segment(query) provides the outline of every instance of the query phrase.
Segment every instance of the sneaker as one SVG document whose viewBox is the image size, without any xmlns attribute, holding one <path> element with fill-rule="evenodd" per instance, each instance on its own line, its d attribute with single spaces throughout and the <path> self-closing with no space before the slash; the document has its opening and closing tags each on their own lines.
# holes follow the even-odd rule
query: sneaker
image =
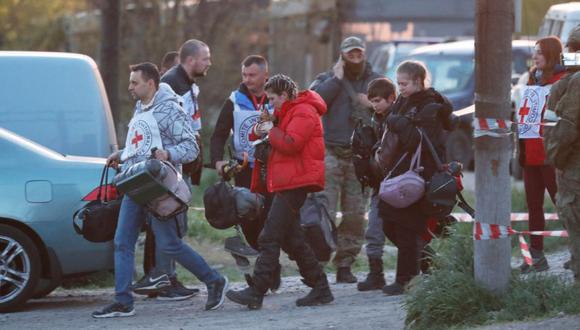
<svg viewBox="0 0 580 330">
<path fill-rule="evenodd" d="M 228 277 L 224 276 L 218 280 L 213 283 L 207 285 L 208 296 L 206 305 L 205 306 L 205 310 L 215 310 L 223 305 L 226 291 L 227 291 L 229 282 L 228 282 Z"/>
<path fill-rule="evenodd" d="M 93 318 L 105 318 L 122 317 L 135 316 L 135 311 L 133 305 L 127 306 L 117 302 L 115 302 L 103 308 L 102 310 L 93 312 L 92 315 Z"/>
<path fill-rule="evenodd" d="M 226 251 L 238 256 L 247 257 L 255 257 L 259 255 L 259 252 L 254 249 L 242 241 L 242 239 L 238 236 L 234 236 L 225 239 L 225 243 L 224 248 Z"/>
<path fill-rule="evenodd" d="M 140 280 L 133 284 L 132 289 L 136 294 L 145 295 L 152 293 L 158 293 L 162 289 L 171 286 L 171 282 L 169 277 L 166 273 L 161 275 L 147 275 L 143 276 Z"/>
<path fill-rule="evenodd" d="M 171 286 L 163 289 L 159 292 L 157 296 L 157 300 L 162 301 L 179 301 L 188 299 L 199 294 L 200 290 L 196 288 L 190 289 L 186 287 L 179 281 L 177 279 L 171 278 Z"/>
<path fill-rule="evenodd" d="M 528 265 L 524 260 L 519 268 L 522 274 L 526 274 L 534 271 L 537 272 L 545 271 L 550 268 L 547 260 L 542 250 L 536 250 L 532 248 L 530 250 L 532 257 L 532 266 Z"/>
</svg>

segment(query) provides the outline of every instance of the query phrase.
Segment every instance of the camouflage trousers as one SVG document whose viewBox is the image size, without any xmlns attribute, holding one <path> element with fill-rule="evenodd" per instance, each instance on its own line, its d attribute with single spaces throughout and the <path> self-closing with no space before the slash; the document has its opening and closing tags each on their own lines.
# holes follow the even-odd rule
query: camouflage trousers
<svg viewBox="0 0 580 330">
<path fill-rule="evenodd" d="M 369 188 L 365 189 L 365 194 L 362 193 L 360 184 L 356 177 L 354 168 L 351 157 L 338 156 L 333 149 L 327 147 L 325 159 L 325 193 L 329 201 L 328 209 L 336 224 L 336 213 L 340 201 L 340 209 L 342 213 L 342 218 L 340 223 L 337 227 L 337 234 L 338 238 L 336 254 L 332 262 L 338 267 L 350 267 L 354 262 L 363 245 L 365 221 L 364 216 L 368 202 Z"/>
<path fill-rule="evenodd" d="M 574 175 L 570 175 L 565 171 L 558 171 L 557 175 L 558 191 L 556 200 L 558 216 L 563 223 L 569 235 L 568 242 L 569 248 L 571 255 L 571 261 L 570 268 L 573 272 L 577 282 L 580 282 L 580 180 Z"/>
</svg>

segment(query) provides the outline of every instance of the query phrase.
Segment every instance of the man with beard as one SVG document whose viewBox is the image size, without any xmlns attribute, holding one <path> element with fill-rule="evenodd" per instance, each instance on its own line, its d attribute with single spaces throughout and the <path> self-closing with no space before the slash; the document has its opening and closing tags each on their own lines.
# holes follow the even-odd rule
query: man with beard
<svg viewBox="0 0 580 330">
<path fill-rule="evenodd" d="M 201 148 L 201 137 L 200 133 L 201 127 L 201 113 L 198 104 L 199 88 L 196 83 L 196 78 L 202 77 L 206 76 L 211 65 L 210 52 L 209 48 L 204 42 L 194 39 L 190 39 L 183 44 L 179 50 L 179 64 L 168 70 L 161 78 L 161 82 L 167 83 L 178 95 L 182 96 L 184 102 L 183 108 L 193 121 L 192 129 L 194 130 L 198 144 Z M 202 147 L 200 155 L 196 161 L 192 163 L 184 165 L 183 172 L 191 177 L 191 183 L 198 186 L 201 176 L 201 172 L 203 161 L 202 157 L 203 151 Z"/>
<path fill-rule="evenodd" d="M 324 192 L 327 196 L 329 203 L 328 208 L 332 216 L 336 219 L 336 212 L 339 200 L 342 213 L 342 220 L 338 228 L 338 239 L 337 250 L 333 262 L 337 268 L 336 283 L 354 283 L 358 281 L 351 271 L 351 267 L 362 246 L 364 230 L 364 217 L 368 196 L 367 192 L 362 192 L 356 176 L 352 160 L 351 139 L 354 128 L 360 123 L 369 125 L 372 112 L 372 106 L 366 95 L 369 82 L 382 76 L 373 72 L 370 64 L 366 62 L 365 45 L 361 39 L 356 37 L 348 37 L 341 42 L 339 59 L 330 72 L 319 74 L 309 88 L 319 93 L 327 104 L 328 111 L 322 118 L 324 130 L 326 148 L 325 161 L 326 184 Z"/>
</svg>

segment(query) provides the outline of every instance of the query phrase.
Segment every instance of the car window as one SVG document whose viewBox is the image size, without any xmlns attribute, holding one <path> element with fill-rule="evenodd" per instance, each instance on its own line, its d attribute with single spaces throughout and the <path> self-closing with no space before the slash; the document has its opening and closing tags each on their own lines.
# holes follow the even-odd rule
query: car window
<svg viewBox="0 0 580 330">
<path fill-rule="evenodd" d="M 520 50 L 514 50 L 512 54 L 512 74 L 520 75 L 528 71 L 531 66 L 532 61 L 531 58 L 531 54 L 532 50 L 526 51 L 522 49 Z"/>
<path fill-rule="evenodd" d="M 474 73 L 474 61 L 472 57 L 467 55 L 447 55 L 443 56 L 439 55 L 418 55 L 413 57 L 414 60 L 418 60 L 425 63 L 431 75 L 431 86 L 443 94 L 457 92 L 463 90 L 470 82 Z"/>
<path fill-rule="evenodd" d="M 566 21 L 562 26 L 560 37 L 560 38 L 564 44 L 567 42 L 569 34 L 573 28 L 580 24 L 580 21 Z"/>
</svg>

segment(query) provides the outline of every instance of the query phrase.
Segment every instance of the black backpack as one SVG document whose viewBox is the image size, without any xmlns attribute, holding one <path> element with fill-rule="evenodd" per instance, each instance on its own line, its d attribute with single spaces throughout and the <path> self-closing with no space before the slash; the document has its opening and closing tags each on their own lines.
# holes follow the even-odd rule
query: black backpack
<svg viewBox="0 0 580 330">
<path fill-rule="evenodd" d="M 473 217 L 475 216 L 475 210 L 469 205 L 468 205 L 460 191 L 457 177 L 461 176 L 462 164 L 456 161 L 443 165 L 436 151 L 427 135 L 423 131 L 423 137 L 436 164 L 438 170 L 430 179 L 426 181 L 425 197 L 421 201 L 420 205 L 422 212 L 428 216 L 436 218 L 440 220 L 447 218 L 451 213 L 456 204 Z"/>
<path fill-rule="evenodd" d="M 366 186 L 370 186 L 374 179 L 373 172 L 371 168 L 371 160 L 373 148 L 377 142 L 377 138 L 374 131 L 370 126 L 362 124 L 360 121 L 355 128 L 351 137 L 351 147 L 353 154 L 353 165 L 355 170 L 355 174 L 363 190 Z"/>
</svg>

